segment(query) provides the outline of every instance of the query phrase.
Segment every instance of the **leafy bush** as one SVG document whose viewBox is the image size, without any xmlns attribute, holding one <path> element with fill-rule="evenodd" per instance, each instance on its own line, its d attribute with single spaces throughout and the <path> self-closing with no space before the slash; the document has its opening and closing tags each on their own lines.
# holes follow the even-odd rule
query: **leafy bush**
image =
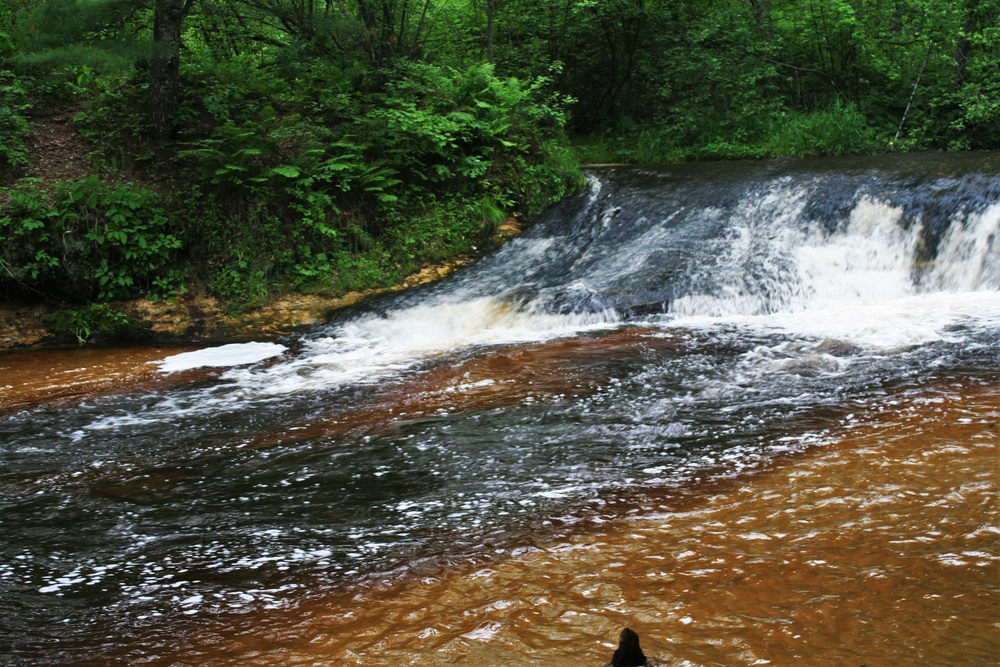
<svg viewBox="0 0 1000 667">
<path fill-rule="evenodd" d="M 421 63 L 402 66 L 381 93 L 368 96 L 323 92 L 337 84 L 320 80 L 323 70 L 312 68 L 308 77 L 279 86 L 270 73 L 260 79 L 223 72 L 234 84 L 223 98 L 208 92 L 200 122 L 190 126 L 184 148 L 176 155 L 193 180 L 203 183 L 201 201 L 213 203 L 210 216 L 200 211 L 183 236 L 209 268 L 209 289 L 241 308 L 261 302 L 272 289 L 361 289 L 395 279 L 425 262 L 468 251 L 495 230 L 512 209 L 531 214 L 581 184 L 574 156 L 559 147 L 565 100 L 546 93 L 547 78 L 525 84 L 514 79 L 500 80 L 486 64 L 460 71 Z M 205 86 L 221 75 L 203 70 Z M 241 108 L 234 100 L 250 101 Z"/>
<path fill-rule="evenodd" d="M 389 286 L 397 282 L 403 275 L 399 268 L 397 257 L 391 256 L 382 246 L 376 245 L 362 252 L 342 252 L 335 257 L 333 263 L 334 271 L 332 284 L 335 289 L 343 291 L 356 291 Z"/>
<path fill-rule="evenodd" d="M 744 118 L 741 123 L 724 123 L 712 118 L 705 118 L 699 132 L 694 138 L 688 137 L 687 142 L 668 126 L 640 126 L 627 133 L 621 131 L 612 136 L 602 135 L 582 140 L 577 149 L 584 161 L 593 163 L 614 162 L 648 164 L 685 160 L 740 159 L 870 154 L 885 150 L 888 144 L 870 124 L 868 119 L 853 104 L 837 102 L 829 107 L 809 112 L 782 110 L 766 116 Z"/>
<path fill-rule="evenodd" d="M 78 308 L 65 308 L 57 310 L 47 317 L 45 323 L 50 332 L 61 337 L 75 337 L 81 346 L 96 336 L 109 336 L 118 338 L 134 336 L 145 330 L 144 326 L 130 318 L 127 314 L 111 309 L 106 304 L 94 303 Z"/>
<path fill-rule="evenodd" d="M 550 158 L 545 150 L 547 140 L 560 135 L 566 119 L 565 106 L 572 100 L 545 92 L 551 79 L 542 76 L 527 84 L 515 78 L 503 79 L 496 77 L 492 65 L 482 64 L 461 70 L 414 62 L 404 69 L 399 79 L 391 83 L 368 114 L 359 120 L 358 135 L 372 137 L 373 148 L 416 184 L 448 184 L 461 188 L 474 181 L 491 188 L 502 199 L 507 199 L 510 174 L 501 168 L 504 162 L 527 157 L 544 164 Z"/>
<path fill-rule="evenodd" d="M 17 187 L 9 190 L 10 204 L 0 220 L 0 259 L 4 264 L 7 276 L 23 287 L 63 298 L 78 300 L 97 299 L 103 301 L 148 294 L 160 297 L 170 296 L 179 289 L 180 273 L 169 266 L 180 242 L 169 230 L 169 219 L 152 192 L 125 184 L 103 185 L 95 175 L 84 180 L 61 184 L 52 195 L 40 188 L 37 179 L 23 179 Z"/>
<path fill-rule="evenodd" d="M 26 115 L 31 106 L 28 96 L 30 85 L 26 79 L 17 77 L 9 71 L 0 70 L 0 176 L 26 167 L 29 163 L 28 151 L 24 140 L 30 133 L 30 127 Z"/>
<path fill-rule="evenodd" d="M 866 118 L 854 105 L 838 102 L 830 107 L 807 113 L 790 113 L 773 121 L 765 147 L 766 154 L 774 156 L 822 156 L 872 153 L 886 147 L 878 145 L 876 132 L 870 127 Z"/>
</svg>

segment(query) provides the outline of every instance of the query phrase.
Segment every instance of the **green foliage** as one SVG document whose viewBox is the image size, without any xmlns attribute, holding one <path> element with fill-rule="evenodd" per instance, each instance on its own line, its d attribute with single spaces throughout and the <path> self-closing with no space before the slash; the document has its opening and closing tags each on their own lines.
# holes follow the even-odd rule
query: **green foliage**
<svg viewBox="0 0 1000 667">
<path fill-rule="evenodd" d="M 181 274 L 169 269 L 173 254 L 180 246 L 179 240 L 169 232 L 169 219 L 152 192 L 125 184 L 103 185 L 95 175 L 84 180 L 61 184 L 52 195 L 40 188 L 37 180 L 25 179 L 7 192 L 11 201 L 0 221 L 0 254 L 7 276 L 24 288 L 64 298 L 110 300 L 148 294 L 160 297 L 171 297 L 180 287 Z"/>
<path fill-rule="evenodd" d="M 269 281 L 267 269 L 257 264 L 252 264 L 245 259 L 237 259 L 233 264 L 217 267 L 212 272 L 209 283 L 210 292 L 222 298 L 228 305 L 231 312 L 240 313 L 263 304 L 272 291 L 272 286 Z M 237 258 L 245 255 L 244 253 L 236 252 Z"/>
<path fill-rule="evenodd" d="M 838 101 L 828 108 L 805 113 L 788 114 L 773 120 L 763 152 L 768 156 L 815 156 L 860 154 L 877 152 L 885 147 L 878 143 L 878 136 L 865 117 L 851 104 L 842 104 Z"/>
<path fill-rule="evenodd" d="M 45 323 L 49 331 L 60 337 L 75 337 L 79 345 L 83 345 L 95 337 L 127 338 L 134 337 L 145 330 L 142 324 L 133 320 L 125 313 L 111 309 L 106 304 L 93 303 L 77 308 L 65 308 L 57 310 L 46 318 Z"/>
<path fill-rule="evenodd" d="M 680 148 L 668 128 L 645 126 L 633 129 L 629 132 L 603 133 L 578 139 L 575 147 L 582 163 L 587 164 L 653 164 L 675 162 L 691 158 L 684 149 Z"/>
<path fill-rule="evenodd" d="M 83 238 L 88 242 L 88 270 L 97 284 L 99 300 L 130 297 L 142 288 L 140 284 L 168 263 L 171 253 L 181 245 L 178 239 L 167 232 L 168 222 L 165 211 L 155 204 L 155 196 L 148 190 L 132 188 L 123 184 L 103 186 L 95 175 L 85 180 L 69 184 L 61 193 L 65 206 L 61 215 L 64 225 L 84 230 Z"/>
<path fill-rule="evenodd" d="M 21 51 L 9 61 L 17 71 L 29 73 L 34 76 L 37 82 L 37 92 L 55 98 L 74 99 L 85 95 L 89 84 L 95 81 L 94 74 L 100 72 L 108 76 L 124 76 L 130 73 L 135 62 L 142 54 L 120 54 L 109 51 L 105 48 L 78 44 L 44 50 L 39 53 Z"/>
<path fill-rule="evenodd" d="M 962 83 L 953 98 L 960 111 L 959 117 L 952 121 L 949 128 L 952 135 L 949 147 L 959 149 L 996 149 L 1000 144 L 1000 20 L 1000 0 L 973 0 L 968 3 L 968 12 L 958 45 L 959 61 Z"/>
<path fill-rule="evenodd" d="M 491 198 L 485 197 L 477 200 L 457 198 L 445 201 L 429 200 L 421 210 L 412 212 L 389 229 L 382 239 L 386 247 L 393 249 L 392 257 L 398 268 L 398 274 L 406 274 L 429 262 L 436 262 L 464 253 L 470 252 L 490 235 L 506 216 Z"/>
<path fill-rule="evenodd" d="M 397 278 L 425 262 L 468 251 L 499 225 L 512 208 L 533 213 L 579 184 L 577 165 L 558 144 L 567 100 L 546 90 L 551 80 L 540 78 L 527 85 L 515 79 L 499 80 L 487 64 L 463 70 L 413 63 L 400 66 L 382 92 L 366 95 L 328 91 L 338 85 L 323 78 L 336 74 L 316 66 L 296 81 L 276 86 L 269 73 L 258 81 L 250 73 L 225 75 L 235 82 L 222 99 L 212 91 L 205 94 L 206 108 L 195 116 L 219 119 L 207 129 L 193 124 L 177 160 L 199 180 L 218 207 L 207 221 L 195 221 L 184 238 L 197 243 L 210 272 L 207 283 L 213 292 L 244 308 L 260 302 L 272 289 L 359 289 Z M 221 75 L 199 65 L 189 71 L 205 74 L 207 87 Z"/>
<path fill-rule="evenodd" d="M 576 99 L 571 127 L 591 157 L 641 162 L 687 158 L 754 157 L 778 153 L 809 154 L 887 149 L 899 133 L 894 148 L 996 148 L 1000 142 L 995 100 L 1000 81 L 998 0 L 902 0 L 893 3 L 862 0 L 681 0 L 669 3 L 575 0 L 569 2 L 506 0 L 497 41 L 499 71 L 523 72 L 556 58 L 567 65 L 554 84 Z M 866 129 L 842 109 L 853 109 L 864 117 Z"/>
<path fill-rule="evenodd" d="M 17 188 L 4 191 L 9 199 L 5 214 L 0 217 L 0 260 L 5 271 L 4 279 L 12 279 L 20 285 L 30 289 L 56 280 L 55 271 L 60 266 L 58 245 L 61 240 L 59 236 L 58 212 L 51 204 L 50 197 L 37 187 L 38 179 L 22 179 Z"/>
<path fill-rule="evenodd" d="M 10 18 L 10 36 L 17 46 L 16 53 L 11 54 L 10 60 L 17 68 L 30 70 L 39 74 L 57 71 L 65 68 L 86 66 L 103 72 L 120 74 L 130 69 L 137 60 L 148 56 L 150 50 L 137 41 L 137 26 L 131 22 L 141 5 L 127 0 L 61 0 L 57 2 L 23 2 L 19 11 L 13 12 Z"/>
<path fill-rule="evenodd" d="M 391 255 L 381 246 L 375 246 L 362 252 L 350 253 L 344 252 L 337 254 L 333 260 L 333 269 L 332 286 L 339 291 L 360 291 L 373 288 L 386 287 L 398 282 L 404 275 L 395 256 Z"/>
<path fill-rule="evenodd" d="M 25 141 L 30 132 L 30 127 L 26 115 L 32 106 L 29 99 L 30 81 L 16 76 L 11 72 L 0 69 L 0 176 L 22 169 L 29 164 L 29 156 Z"/>
<path fill-rule="evenodd" d="M 480 220 L 480 233 L 484 236 L 491 236 L 497 233 L 500 227 L 507 219 L 507 214 L 496 201 L 488 197 L 484 197 L 473 203 L 470 207 L 471 218 Z"/>
<path fill-rule="evenodd" d="M 650 164 L 684 160 L 725 159 L 739 159 L 844 155 L 877 153 L 887 147 L 865 116 L 852 105 L 836 102 L 829 107 L 808 112 L 787 111 L 758 121 L 759 125 L 751 123 L 738 128 L 706 124 L 703 129 L 705 137 L 694 145 L 685 146 L 669 128 L 659 129 L 646 126 L 635 129 L 633 134 L 613 137 L 599 136 L 585 139 L 579 147 L 580 154 L 588 163 L 621 163 Z"/>
<path fill-rule="evenodd" d="M 281 156 L 275 129 L 263 123 L 248 121 L 239 124 L 229 121 L 213 129 L 212 136 L 192 143 L 193 148 L 177 153 L 178 159 L 189 159 L 202 177 L 212 184 L 237 193 L 253 189 L 256 184 L 266 183 L 272 169 L 279 167 Z"/>
<path fill-rule="evenodd" d="M 90 150 L 89 161 L 97 172 L 123 178 L 135 178 L 156 158 L 153 149 L 143 131 L 142 93 L 134 82 L 119 78 L 99 75 L 87 68 L 82 68 L 77 82 L 84 106 L 73 118 L 75 128 Z"/>
<path fill-rule="evenodd" d="M 376 97 L 378 105 L 358 121 L 358 135 L 372 137 L 371 149 L 390 162 L 406 183 L 421 187 L 447 188 L 460 192 L 484 190 L 506 205 L 525 210 L 539 210 L 538 201 L 547 203 L 567 192 L 566 162 L 556 159 L 555 138 L 559 137 L 566 119 L 565 106 L 573 101 L 548 89 L 552 79 L 541 76 L 530 82 L 496 77 L 492 65 L 483 64 L 462 70 L 413 63 L 404 68 L 399 79 L 388 85 L 385 93 Z M 576 174 L 575 164 L 569 171 Z"/>
</svg>

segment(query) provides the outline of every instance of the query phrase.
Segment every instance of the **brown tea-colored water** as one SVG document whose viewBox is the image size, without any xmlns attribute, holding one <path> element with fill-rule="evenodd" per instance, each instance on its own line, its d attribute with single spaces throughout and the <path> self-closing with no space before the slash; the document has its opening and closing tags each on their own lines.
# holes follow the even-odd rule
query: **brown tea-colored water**
<svg viewBox="0 0 1000 667">
<path fill-rule="evenodd" d="M 894 397 L 872 409 L 874 417 L 847 427 L 834 444 L 788 458 L 752 476 L 718 481 L 686 492 L 666 492 L 652 512 L 636 509 L 634 516 L 586 529 L 569 539 L 518 550 L 482 565 L 325 599 L 292 610 L 241 621 L 233 639 L 223 627 L 203 638 L 192 654 L 203 664 L 290 665 L 598 665 L 609 660 L 621 627 L 638 630 L 646 653 L 660 665 L 991 665 L 1000 659 L 1000 524 L 998 513 L 1000 388 L 944 388 Z"/>
<path fill-rule="evenodd" d="M 193 374 L 168 376 L 158 375 L 156 362 L 170 355 L 186 351 L 192 348 L 160 348 L 136 347 L 107 349 L 91 348 L 59 350 L 11 352 L 0 355 L 0 410 L 24 408 L 42 402 L 53 402 L 154 387 L 161 388 L 180 382 L 191 382 Z"/>
</svg>

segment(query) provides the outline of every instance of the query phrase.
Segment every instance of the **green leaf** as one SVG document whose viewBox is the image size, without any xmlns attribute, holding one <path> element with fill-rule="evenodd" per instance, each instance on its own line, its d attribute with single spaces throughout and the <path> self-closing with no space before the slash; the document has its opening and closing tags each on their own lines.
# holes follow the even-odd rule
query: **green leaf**
<svg viewBox="0 0 1000 667">
<path fill-rule="evenodd" d="M 293 165 L 281 165 L 271 169 L 269 174 L 283 176 L 289 178 L 297 178 L 301 173 L 300 169 Z"/>
</svg>

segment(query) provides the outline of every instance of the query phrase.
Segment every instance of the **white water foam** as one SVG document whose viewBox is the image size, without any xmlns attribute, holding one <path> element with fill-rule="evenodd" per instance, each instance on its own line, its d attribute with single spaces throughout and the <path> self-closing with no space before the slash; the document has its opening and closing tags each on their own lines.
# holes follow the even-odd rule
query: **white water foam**
<svg viewBox="0 0 1000 667">
<path fill-rule="evenodd" d="M 263 370 L 249 368 L 229 370 L 224 377 L 242 384 L 258 386 L 264 395 L 280 395 L 353 383 L 375 382 L 411 367 L 415 362 L 472 346 L 499 345 L 551 339 L 616 325 L 617 317 L 614 313 L 584 313 L 567 315 L 532 312 L 493 297 L 481 297 L 462 300 L 430 303 L 392 312 L 386 317 L 370 316 L 349 322 L 337 328 L 328 336 L 308 341 L 300 357 Z"/>
<path fill-rule="evenodd" d="M 929 288 L 946 291 L 1000 290 L 1000 204 L 995 204 L 983 212 L 960 217 L 952 225 L 941 242 L 928 282 Z"/>
<path fill-rule="evenodd" d="M 356 319 L 332 329 L 329 336 L 303 341 L 302 349 L 293 357 L 260 367 L 253 364 L 285 353 L 285 347 L 271 342 L 229 345 L 176 355 L 161 362 L 162 373 L 211 366 L 232 366 L 220 375 L 218 383 L 183 397 L 167 396 L 138 414 L 105 415 L 75 432 L 72 437 L 78 441 L 93 431 L 105 431 L 187 415 L 213 413 L 241 409 L 249 401 L 278 401 L 292 394 L 324 390 L 346 385 L 381 382 L 410 370 L 419 362 L 466 348 L 539 341 L 618 326 L 615 312 L 568 314 L 552 314 L 524 309 L 496 297 L 462 298 L 458 293 L 442 299 L 395 311 L 384 317 L 373 315 Z"/>
<path fill-rule="evenodd" d="M 669 325 L 700 328 L 725 323 L 848 343 L 888 351 L 940 340 L 960 340 L 958 329 L 965 326 L 1000 327 L 1000 204 L 970 216 L 958 211 L 931 266 L 921 266 L 918 260 L 921 241 L 920 225 L 900 226 L 902 210 L 868 198 L 857 202 L 844 229 L 830 233 L 817 224 L 799 232 L 779 221 L 799 214 L 796 197 L 785 195 L 784 215 L 776 215 L 766 201 L 750 213 L 768 213 L 763 218 L 743 215 L 725 263 L 732 274 L 721 276 L 721 288 L 711 293 L 695 293 L 676 300 Z M 784 280 L 782 285 L 767 284 L 765 289 L 744 289 L 745 276 L 739 272 L 755 245 L 765 249 L 781 267 L 763 281 Z"/>
<path fill-rule="evenodd" d="M 788 190 L 774 192 L 757 202 L 745 203 L 736 217 L 720 263 L 705 269 L 707 273 L 695 284 L 706 284 L 711 291 L 688 294 L 671 303 L 671 310 L 680 316 L 733 317 L 781 312 L 796 313 L 817 308 L 838 307 L 847 303 L 864 305 L 883 303 L 912 293 L 912 275 L 915 251 L 921 231 L 915 224 L 908 231 L 897 224 L 903 211 L 865 198 L 855 206 L 846 229 L 831 234 L 817 223 L 802 229 L 792 222 L 802 215 L 805 194 Z"/>
<path fill-rule="evenodd" d="M 239 344 L 229 344 L 170 356 L 159 362 L 159 371 L 165 373 L 171 373 L 205 367 L 227 367 L 253 364 L 279 355 L 286 351 L 286 346 L 274 343 L 252 342 Z"/>
</svg>

